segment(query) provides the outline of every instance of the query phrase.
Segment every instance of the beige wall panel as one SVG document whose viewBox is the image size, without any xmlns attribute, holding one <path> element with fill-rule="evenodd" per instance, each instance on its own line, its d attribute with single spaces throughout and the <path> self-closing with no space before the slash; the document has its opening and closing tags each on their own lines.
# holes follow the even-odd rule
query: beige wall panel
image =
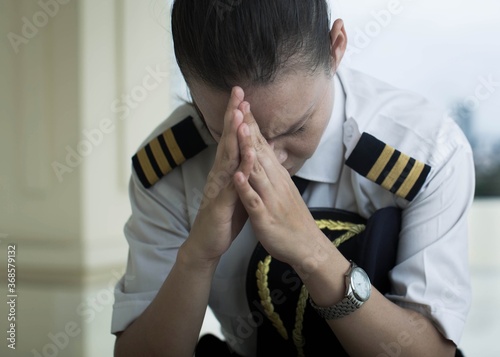
<svg viewBox="0 0 500 357">
<path fill-rule="evenodd" d="M 1 12 L 3 32 L 20 40 L 13 45 L 8 39 L 1 42 L 3 58 L 7 65 L 1 72 L 7 72 L 7 81 L 0 81 L 1 93 L 8 93 L 2 106 L 2 124 L 6 127 L 0 134 L 3 149 L 1 178 L 8 190 L 1 190 L 0 209 L 0 227 L 19 241 L 73 241 L 79 237 L 78 175 L 67 175 L 61 184 L 54 173 L 52 163 L 56 161 L 64 162 L 65 146 L 74 142 L 78 122 L 76 77 L 77 63 L 73 60 L 77 54 L 72 49 L 76 40 L 75 16 L 77 7 L 71 3 L 60 7 L 50 15 L 34 1 L 7 1 L 3 5 L 6 11 Z M 56 52 L 63 47 L 67 53 Z"/>
</svg>

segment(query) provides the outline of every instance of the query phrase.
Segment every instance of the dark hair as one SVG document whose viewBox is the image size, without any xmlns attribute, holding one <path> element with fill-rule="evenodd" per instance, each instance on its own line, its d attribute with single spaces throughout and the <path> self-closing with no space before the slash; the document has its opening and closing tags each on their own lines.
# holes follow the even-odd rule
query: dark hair
<svg viewBox="0 0 500 357">
<path fill-rule="evenodd" d="M 172 9 L 172 31 L 175 55 L 182 73 L 187 82 L 192 78 L 199 78 L 207 85 L 219 90 L 228 91 L 235 85 L 263 85 L 273 82 L 278 75 L 297 70 L 305 70 L 313 74 L 318 68 L 322 68 L 329 73 L 332 62 L 330 47 L 328 6 L 325 0 L 175 0 Z"/>
</svg>

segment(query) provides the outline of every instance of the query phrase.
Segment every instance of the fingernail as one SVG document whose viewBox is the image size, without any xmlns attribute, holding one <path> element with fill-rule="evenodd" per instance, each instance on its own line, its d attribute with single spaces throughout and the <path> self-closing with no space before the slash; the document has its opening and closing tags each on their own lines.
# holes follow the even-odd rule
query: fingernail
<svg viewBox="0 0 500 357">
<path fill-rule="evenodd" d="M 245 114 L 246 114 L 250 112 L 250 104 L 247 102 L 245 102 L 243 108 Z"/>
</svg>

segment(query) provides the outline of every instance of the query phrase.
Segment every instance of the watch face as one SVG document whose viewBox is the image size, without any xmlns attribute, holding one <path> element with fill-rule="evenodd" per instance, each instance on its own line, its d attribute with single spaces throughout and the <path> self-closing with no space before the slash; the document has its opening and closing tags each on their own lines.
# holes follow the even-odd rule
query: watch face
<svg viewBox="0 0 500 357">
<path fill-rule="evenodd" d="M 369 278 L 364 270 L 360 268 L 355 268 L 352 272 L 351 279 L 351 283 L 355 294 L 360 300 L 365 301 L 369 298 L 371 290 L 371 284 Z"/>
</svg>

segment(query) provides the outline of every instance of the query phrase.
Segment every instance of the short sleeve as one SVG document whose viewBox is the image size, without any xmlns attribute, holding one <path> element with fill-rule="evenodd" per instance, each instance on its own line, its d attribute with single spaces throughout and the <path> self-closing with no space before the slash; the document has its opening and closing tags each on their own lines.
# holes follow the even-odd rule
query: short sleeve
<svg viewBox="0 0 500 357">
<path fill-rule="evenodd" d="M 154 298 L 172 267 L 175 261 L 178 250 L 188 235 L 189 228 L 182 176 L 178 168 L 154 186 L 147 189 L 140 183 L 135 174 L 132 175 L 129 185 L 129 195 L 132 213 L 123 230 L 129 246 L 128 260 L 125 273 L 116 285 L 114 290 L 115 300 L 113 307 L 111 332 L 116 333 L 122 331 L 145 310 Z"/>
<path fill-rule="evenodd" d="M 458 345 L 462 335 L 471 303 L 471 287 L 468 260 L 468 212 L 474 196 L 475 177 L 472 153 L 470 146 L 460 130 L 451 123 L 443 128 L 448 132 L 438 136 L 438 145 L 430 163 L 432 168 L 427 183 L 411 203 L 403 210 L 402 225 L 398 250 L 398 260 L 395 267 L 390 273 L 393 289 L 386 297 L 403 307 L 413 309 L 430 318 L 443 335 Z"/>
</svg>

